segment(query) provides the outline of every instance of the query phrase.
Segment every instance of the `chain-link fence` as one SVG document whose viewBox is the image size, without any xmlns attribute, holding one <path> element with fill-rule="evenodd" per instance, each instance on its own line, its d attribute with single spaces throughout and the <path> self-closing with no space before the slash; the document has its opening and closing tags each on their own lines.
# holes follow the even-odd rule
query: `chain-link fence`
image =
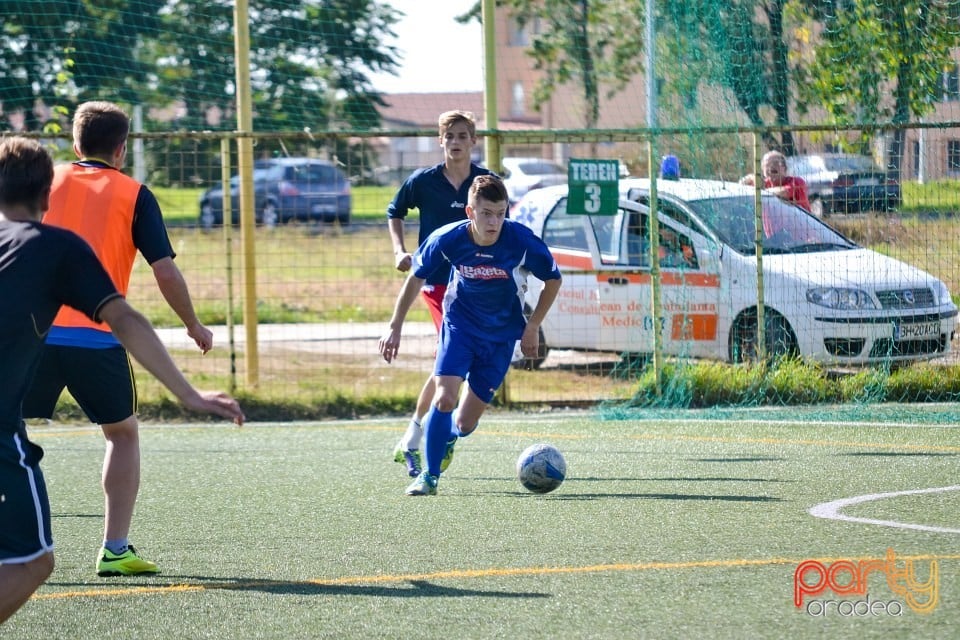
<svg viewBox="0 0 960 640">
<path fill-rule="evenodd" d="M 385 365 L 375 351 L 403 277 L 394 268 L 385 221 L 385 207 L 411 169 L 443 161 L 436 139 L 436 115 L 454 108 L 475 110 L 481 137 L 472 156 L 518 182 L 524 158 L 554 166 L 554 175 L 525 183 L 524 189 L 565 180 L 572 161 L 616 160 L 623 173 L 610 214 L 591 217 L 557 190 L 535 188 L 510 214 L 544 235 L 566 274 L 562 296 L 544 324 L 542 357 L 512 371 L 502 401 L 565 403 L 613 400 L 672 406 L 840 401 L 956 399 L 956 323 L 960 142 L 960 1 L 784 2 L 541 2 L 480 0 L 470 15 L 486 50 L 484 92 L 380 95 L 370 77 L 400 69 L 389 31 L 399 17 L 390 3 L 377 1 L 147 2 L 120 0 L 103 5 L 35 1 L 5 12 L 0 57 L 0 129 L 48 140 L 59 161 L 71 161 L 70 115 L 83 100 L 109 99 L 127 107 L 134 121 L 128 169 L 157 193 L 201 319 L 215 328 L 217 347 L 203 358 L 191 348 L 141 262 L 136 265 L 129 297 L 162 330 L 191 381 L 294 404 L 372 398 L 409 405 L 430 370 L 435 338 L 425 309 L 415 306 L 398 362 Z M 761 157 L 774 148 L 785 153 L 785 174 L 804 179 L 806 199 L 797 198 L 777 179 L 759 189 L 738 184 L 748 174 L 765 181 Z M 241 187 L 251 189 L 253 225 L 232 225 Z M 668 178 L 651 183 L 665 155 L 673 158 Z M 412 247 L 416 214 L 406 224 Z M 231 179 L 251 159 L 250 171 Z M 156 385 L 143 375 L 144 392 Z"/>
<path fill-rule="evenodd" d="M 912 362 L 953 363 L 956 307 L 945 291 L 960 292 L 960 265 L 956 260 L 960 231 L 948 183 L 891 182 L 878 167 L 833 179 L 847 183 L 847 200 L 840 202 L 840 188 L 808 179 L 809 199 L 833 197 L 828 211 L 813 217 L 772 195 L 722 179 L 752 172 L 752 135 L 715 130 L 703 132 L 703 149 L 725 147 L 744 161 L 716 171 L 693 150 L 676 152 L 684 172 L 680 181 L 657 180 L 658 252 L 637 251 L 630 233 L 649 234 L 652 206 L 649 180 L 623 176 L 616 216 L 585 216 L 568 213 L 565 189 L 542 189 L 513 206 L 512 216 L 535 227 L 551 245 L 566 275 L 562 294 L 544 326 L 545 353 L 511 372 L 504 399 L 518 403 L 576 404 L 618 399 L 684 405 L 718 402 L 790 404 L 814 399 L 801 382 L 816 388 L 842 373 L 890 376 Z M 207 134 L 147 137 L 143 154 L 150 173 L 164 172 L 163 159 L 191 186 L 157 187 L 178 257 L 202 320 L 216 327 L 217 349 L 201 358 L 180 328 L 162 328 L 186 373 L 197 383 L 230 386 L 271 399 L 314 402 L 357 397 L 414 397 L 431 369 L 435 334 L 424 307 L 418 303 L 409 319 L 399 361 L 387 366 L 376 350 L 404 276 L 394 268 L 384 212 L 398 185 L 366 185 L 358 178 L 366 168 L 317 154 L 310 156 L 257 155 L 255 173 L 278 165 L 288 172 L 313 163 L 337 168 L 349 182 L 349 216 L 335 208 L 337 193 L 327 193 L 330 208 L 298 217 L 289 204 L 266 216 L 274 201 L 266 184 L 259 183 L 251 251 L 248 255 L 239 225 L 222 225 L 222 159 Z M 176 326 L 176 319 L 157 295 L 149 268 L 141 262 L 135 271 L 130 298 L 160 325 Z M 779 386 L 757 374 L 762 357 L 798 356 L 815 367 L 781 374 L 798 382 Z M 733 371 L 752 371 L 736 397 L 691 391 L 691 377 L 717 375 L 717 384 L 729 383 Z M 618 133 L 619 152 L 632 153 L 641 172 L 650 148 L 648 131 Z M 819 401 L 891 400 L 875 392 L 876 378 L 865 381 L 874 391 L 819 392 Z M 251 359 L 243 300 L 255 295 L 256 357 Z M 658 348 L 663 356 L 659 390 L 644 384 Z M 314 194 L 324 190 L 320 174 L 299 187 Z M 763 282 L 763 324 L 758 323 L 758 282 Z M 406 224 L 409 243 L 415 242 L 416 212 Z M 221 209 L 213 220 L 204 217 L 204 206 Z M 274 137 L 277 148 L 291 148 L 295 142 Z M 658 280 L 659 306 L 652 296 L 653 282 Z M 681 149 L 677 144 L 658 142 L 658 148 Z M 763 246 L 757 271 L 756 241 Z M 662 328 L 660 344 L 654 338 L 656 325 Z M 948 138 L 955 128 L 935 131 Z M 258 140 L 258 151 L 271 146 Z"/>
</svg>

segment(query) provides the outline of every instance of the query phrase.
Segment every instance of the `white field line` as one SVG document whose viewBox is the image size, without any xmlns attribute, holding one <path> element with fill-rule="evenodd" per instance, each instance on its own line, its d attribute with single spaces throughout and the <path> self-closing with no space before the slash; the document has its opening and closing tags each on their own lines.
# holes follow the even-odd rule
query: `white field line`
<svg viewBox="0 0 960 640">
<path fill-rule="evenodd" d="M 820 518 L 898 528 L 941 533 L 953 533 L 960 534 L 960 529 L 933 526 L 885 520 L 855 517 L 845 515 L 841 512 L 845 507 L 866 502 L 907 495 L 916 495 L 960 491 L 960 485 L 954 485 L 945 487 L 910 490 L 905 491 L 871 494 L 842 499 L 816 505 L 809 510 L 810 515 Z"/>
</svg>

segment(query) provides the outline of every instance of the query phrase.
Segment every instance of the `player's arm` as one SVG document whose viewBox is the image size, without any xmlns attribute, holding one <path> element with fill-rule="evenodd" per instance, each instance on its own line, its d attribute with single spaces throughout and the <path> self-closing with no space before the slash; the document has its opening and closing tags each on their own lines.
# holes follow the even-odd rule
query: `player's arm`
<svg viewBox="0 0 960 640">
<path fill-rule="evenodd" d="M 211 330 L 202 324 L 196 314 L 185 279 L 171 257 L 165 257 L 152 263 L 151 267 L 158 286 L 164 298 L 183 323 L 189 335 L 205 355 L 213 346 L 213 334 Z"/>
<path fill-rule="evenodd" d="M 193 388 L 176 366 L 147 319 L 133 308 L 122 297 L 114 297 L 107 301 L 98 311 L 97 318 L 107 323 L 114 334 L 128 352 L 174 394 L 183 405 L 194 411 L 212 413 L 231 420 L 240 426 L 245 418 L 236 400 L 221 392 L 200 392 Z"/>
<path fill-rule="evenodd" d="M 426 279 L 417 277 L 414 273 L 410 273 L 406 279 L 397 298 L 392 317 L 389 324 L 389 331 L 379 341 L 379 351 L 384 359 L 389 363 L 396 357 L 398 353 L 403 323 L 408 312 L 417 297 Z"/>
<path fill-rule="evenodd" d="M 558 278 L 546 280 L 537 303 L 528 320 L 521 339 L 521 351 L 526 357 L 531 358 L 537 355 L 539 347 L 539 329 L 547 313 L 552 306 L 559 292 L 562 282 L 562 278 Z"/>
<path fill-rule="evenodd" d="M 171 245 L 158 201 L 150 189 L 142 184 L 136 200 L 134 220 L 131 231 L 134 244 L 150 265 L 159 289 L 164 298 L 183 323 L 188 334 L 204 354 L 212 348 L 212 331 L 200 323 L 193 306 L 185 279 L 173 260 L 176 255 Z"/>
<path fill-rule="evenodd" d="M 392 245 L 395 264 L 398 271 L 404 272 L 409 271 L 412 265 L 412 255 L 406 250 L 404 240 L 404 220 L 401 218 L 388 218 L 388 228 Z"/>
</svg>

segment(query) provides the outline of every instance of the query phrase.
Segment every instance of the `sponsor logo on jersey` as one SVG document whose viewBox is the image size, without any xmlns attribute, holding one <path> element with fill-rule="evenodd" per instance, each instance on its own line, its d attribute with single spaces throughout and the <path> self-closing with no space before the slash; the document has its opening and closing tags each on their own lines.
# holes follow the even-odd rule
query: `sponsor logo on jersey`
<svg viewBox="0 0 960 640">
<path fill-rule="evenodd" d="M 463 265 L 458 268 L 460 273 L 464 278 L 482 280 L 505 279 L 509 277 L 508 272 L 496 266 L 484 265 L 471 266 Z"/>
</svg>

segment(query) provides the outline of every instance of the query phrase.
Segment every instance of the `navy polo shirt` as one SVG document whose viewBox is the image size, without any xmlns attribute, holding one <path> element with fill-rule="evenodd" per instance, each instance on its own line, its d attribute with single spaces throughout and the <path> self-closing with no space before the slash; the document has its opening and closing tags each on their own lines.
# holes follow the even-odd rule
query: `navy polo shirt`
<svg viewBox="0 0 960 640">
<path fill-rule="evenodd" d="M 418 247 L 435 230 L 447 224 L 466 219 L 465 209 L 468 199 L 470 185 L 476 176 L 492 174 L 494 172 L 471 162 L 470 175 L 456 190 L 443 174 L 444 163 L 441 163 L 431 167 L 417 170 L 406 179 L 387 208 L 387 219 L 404 219 L 410 210 L 415 208 L 419 210 L 420 225 L 418 239 Z M 446 285 L 450 276 L 450 265 L 444 265 L 426 278 L 426 285 Z"/>
</svg>

